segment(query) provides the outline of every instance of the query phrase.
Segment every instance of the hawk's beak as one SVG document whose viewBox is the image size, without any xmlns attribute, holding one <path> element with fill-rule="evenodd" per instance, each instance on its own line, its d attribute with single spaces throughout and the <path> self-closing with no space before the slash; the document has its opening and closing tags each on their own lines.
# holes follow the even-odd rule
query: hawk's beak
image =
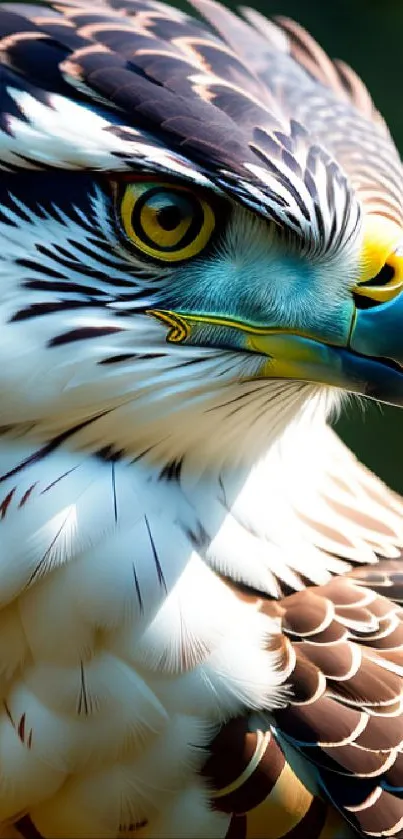
<svg viewBox="0 0 403 839">
<path fill-rule="evenodd" d="M 337 340 L 326 334 L 326 324 L 321 333 L 316 326 L 304 334 L 255 336 L 249 340 L 255 351 L 270 355 L 270 362 L 266 362 L 266 375 L 300 379 L 332 385 L 398 406 L 403 406 L 403 281 L 400 251 L 395 261 L 399 263 L 399 273 L 395 269 L 395 278 L 386 285 L 378 286 L 374 283 L 357 287 L 356 304 L 346 321 L 341 315 Z"/>
<path fill-rule="evenodd" d="M 388 403 L 403 407 L 403 299 L 399 298 L 390 304 L 386 304 L 384 312 L 379 309 L 357 311 L 349 341 L 345 347 L 332 346 L 315 339 L 289 334 L 253 337 L 249 342 L 253 351 L 267 354 L 271 357 L 264 365 L 262 375 L 315 382 L 334 386 Z"/>
<path fill-rule="evenodd" d="M 266 357 L 257 373 L 258 377 L 291 379 L 331 385 L 388 403 L 403 406 L 403 295 L 399 295 L 392 300 L 370 309 L 353 309 L 353 314 L 343 320 L 338 333 L 337 346 L 327 332 L 326 325 L 320 332 L 317 328 L 308 329 L 302 334 L 295 331 L 272 328 L 205 313 L 176 312 L 165 310 L 149 310 L 151 314 L 168 326 L 167 340 L 176 343 L 194 340 L 198 345 L 205 342 L 205 327 L 209 328 L 208 345 L 230 350 L 238 349 L 255 353 Z M 214 327 L 220 330 L 215 341 Z"/>
<path fill-rule="evenodd" d="M 251 342 L 255 351 L 270 355 L 271 361 L 266 364 L 266 375 L 279 375 L 332 385 L 388 403 L 403 406 L 403 281 L 395 282 L 382 287 L 372 286 L 357 288 L 357 306 L 353 310 L 348 331 L 346 322 L 340 329 L 339 338 L 336 342 L 324 333 L 319 334 L 316 327 L 304 335 L 282 335 L 283 345 L 279 347 L 280 335 L 254 336 Z M 366 298 L 366 306 L 361 302 Z"/>
<path fill-rule="evenodd" d="M 399 294 L 396 298 L 376 307 L 357 311 L 351 333 L 350 346 L 353 351 L 377 360 L 382 363 L 390 364 L 399 371 L 399 375 L 403 375 L 403 295 Z"/>
<path fill-rule="evenodd" d="M 283 335 L 284 344 L 281 348 L 282 355 L 274 355 L 273 336 L 257 336 L 253 339 L 254 349 L 270 355 L 273 360 L 267 363 L 267 376 L 273 366 L 272 375 L 280 375 L 333 385 L 388 403 L 403 406 L 403 246 L 401 229 L 388 219 L 377 216 L 367 218 L 362 252 L 361 277 L 355 288 L 355 305 L 341 311 L 333 325 L 334 335 L 330 335 L 329 324 L 322 324 L 321 331 L 316 324 L 312 329 L 308 328 L 304 335 Z"/>
</svg>

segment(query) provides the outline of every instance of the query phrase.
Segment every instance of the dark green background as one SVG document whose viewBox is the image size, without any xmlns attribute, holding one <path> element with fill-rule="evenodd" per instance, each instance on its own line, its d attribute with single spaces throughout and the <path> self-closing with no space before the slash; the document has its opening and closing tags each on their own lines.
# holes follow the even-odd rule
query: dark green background
<svg viewBox="0 0 403 839">
<path fill-rule="evenodd" d="M 403 0 L 312 0 L 240 0 L 245 4 L 249 3 L 267 15 L 288 15 L 304 25 L 321 44 L 331 56 L 343 59 L 359 73 L 369 88 L 377 106 L 381 110 L 391 129 L 398 146 L 403 156 Z M 403 411 L 367 402 L 364 409 L 353 402 L 345 411 L 337 427 L 346 441 L 364 461 L 391 485 L 403 493 Z M 238 3 L 227 0 L 227 5 L 236 7 Z"/>
</svg>

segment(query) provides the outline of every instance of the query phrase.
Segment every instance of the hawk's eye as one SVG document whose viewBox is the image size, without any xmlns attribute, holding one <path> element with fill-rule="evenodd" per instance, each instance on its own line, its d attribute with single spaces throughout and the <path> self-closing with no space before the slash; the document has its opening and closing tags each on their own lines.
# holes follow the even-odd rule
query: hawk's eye
<svg viewBox="0 0 403 839">
<path fill-rule="evenodd" d="M 215 229 L 215 217 L 212 207 L 205 199 L 187 187 L 166 183 L 137 181 L 125 184 L 122 191 L 118 192 L 117 209 L 124 232 L 131 244 L 148 257 L 168 263 L 186 260 L 196 256 L 207 246 Z"/>
</svg>

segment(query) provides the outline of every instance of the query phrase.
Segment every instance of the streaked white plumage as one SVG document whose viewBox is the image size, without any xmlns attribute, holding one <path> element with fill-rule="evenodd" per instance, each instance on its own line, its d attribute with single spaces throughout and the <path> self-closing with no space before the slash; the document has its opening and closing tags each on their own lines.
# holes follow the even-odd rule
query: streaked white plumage
<svg viewBox="0 0 403 839">
<path fill-rule="evenodd" d="M 356 462 L 328 428 L 317 421 L 304 424 L 304 439 L 316 441 L 309 447 L 310 473 L 302 471 L 304 494 L 287 476 L 295 461 L 292 438 L 298 439 L 298 425 L 289 429 L 245 481 L 241 471 L 202 475 L 195 483 L 185 477 L 180 494 L 177 487 L 158 485 L 155 468 L 133 470 L 121 464 L 90 463 L 79 455 L 57 453 L 25 470 L 17 482 L 14 476 L 2 485 L 2 499 L 18 484 L 1 523 L 2 541 L 0 576 L 4 606 L 0 616 L 2 647 L 2 691 L 6 707 L 0 720 L 0 747 L 3 751 L 0 785 L 0 817 L 4 820 L 27 808 L 44 836 L 115 837 L 118 826 L 151 818 L 153 836 L 170 837 L 189 806 L 196 809 L 193 837 L 222 836 L 227 824 L 226 817 L 206 811 L 206 792 L 195 787 L 191 769 L 197 769 L 218 722 L 236 714 L 237 708 L 276 707 L 282 695 L 274 656 L 263 647 L 279 628 L 247 603 L 242 603 L 207 566 L 215 567 L 255 587 L 276 591 L 276 576 L 293 583 L 293 568 L 323 582 L 330 572 L 345 569 L 324 550 L 358 561 L 374 561 L 373 549 L 390 556 L 403 542 L 401 503 Z M 198 528 L 212 537 L 195 550 L 188 534 Z M 356 506 L 367 511 L 367 520 L 356 519 Z M 45 554 L 47 558 L 33 582 L 31 576 Z M 265 498 L 276 514 L 267 520 Z M 4 465 L 10 468 L 12 458 L 4 452 Z M 30 496 L 21 507 L 21 499 L 32 485 Z M 159 558 L 156 567 L 150 533 Z"/>
</svg>

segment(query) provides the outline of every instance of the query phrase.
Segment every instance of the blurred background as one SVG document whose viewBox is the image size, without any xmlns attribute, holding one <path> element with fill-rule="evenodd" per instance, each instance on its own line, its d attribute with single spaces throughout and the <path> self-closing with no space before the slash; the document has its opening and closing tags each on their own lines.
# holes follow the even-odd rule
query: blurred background
<svg viewBox="0 0 403 839">
<path fill-rule="evenodd" d="M 223 0 L 231 9 L 241 5 L 252 5 L 267 16 L 279 14 L 292 17 L 306 27 L 332 57 L 343 59 L 355 69 L 366 83 L 378 108 L 386 119 L 402 156 L 403 155 L 403 0 Z M 403 411 L 367 402 L 364 409 L 352 400 L 337 424 L 337 430 L 359 457 L 395 489 L 403 493 Z M 185 8 L 184 0 L 170 0 Z"/>
</svg>

